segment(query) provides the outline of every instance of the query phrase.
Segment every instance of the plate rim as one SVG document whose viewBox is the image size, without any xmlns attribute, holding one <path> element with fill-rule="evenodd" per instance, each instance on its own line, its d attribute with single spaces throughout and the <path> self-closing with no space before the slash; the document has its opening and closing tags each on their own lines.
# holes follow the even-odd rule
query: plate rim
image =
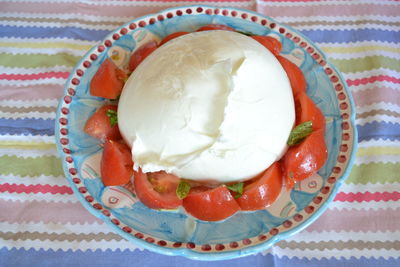
<svg viewBox="0 0 400 267">
<path fill-rule="evenodd" d="M 59 157 L 61 155 L 64 173 L 75 195 L 83 206 L 92 214 L 101 220 L 120 235 L 134 244 L 154 252 L 166 255 L 175 256 L 183 256 L 191 259 L 208 261 L 213 260 L 224 260 L 247 256 L 268 249 L 277 242 L 291 236 L 307 227 L 323 214 L 336 195 L 340 187 L 348 177 L 353 166 L 358 145 L 357 137 L 358 133 L 355 121 L 356 111 L 354 101 L 345 79 L 342 74 L 328 59 L 325 53 L 316 46 L 314 42 L 297 30 L 284 23 L 277 22 L 274 18 L 246 9 L 223 6 L 200 5 L 187 5 L 168 8 L 136 18 L 116 28 L 99 41 L 90 49 L 87 52 L 74 67 L 65 83 L 63 94 L 58 104 L 55 122 L 55 140 Z M 215 252 L 199 252 L 186 247 L 176 248 L 163 247 L 146 241 L 144 239 L 136 238 L 131 234 L 123 230 L 109 219 L 111 218 L 105 215 L 86 200 L 73 181 L 72 174 L 66 159 L 69 156 L 63 151 L 64 147 L 60 140 L 65 137 L 60 133 L 61 127 L 62 109 L 65 102 L 65 97 L 71 96 L 68 91 L 78 69 L 90 55 L 97 51 L 98 46 L 104 43 L 105 40 L 113 39 L 113 34 L 119 33 L 122 28 L 128 28 L 131 23 L 137 23 L 152 17 L 169 12 L 179 10 L 192 9 L 194 8 L 236 11 L 241 13 L 245 13 L 264 18 L 268 21 L 284 27 L 295 33 L 309 43 L 319 53 L 335 74 L 339 76 L 339 80 L 343 86 L 342 90 L 346 92 L 347 97 L 347 101 L 350 105 L 351 113 L 348 120 L 353 133 L 352 139 L 349 142 L 352 146 L 345 168 L 334 184 L 331 188 L 329 195 L 316 211 L 299 224 L 284 232 L 280 233 L 265 241 L 252 246 L 248 246 L 238 250 Z M 250 18 L 245 18 L 236 17 L 251 22 Z M 196 15 L 201 13 L 187 14 L 188 15 Z"/>
</svg>

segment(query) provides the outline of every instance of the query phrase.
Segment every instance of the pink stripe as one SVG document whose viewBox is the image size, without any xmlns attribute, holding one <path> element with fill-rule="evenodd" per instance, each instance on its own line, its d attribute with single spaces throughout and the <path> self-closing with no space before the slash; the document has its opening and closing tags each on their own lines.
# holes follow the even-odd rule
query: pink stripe
<svg viewBox="0 0 400 267">
<path fill-rule="evenodd" d="M 29 74 L 0 74 L 0 80 L 36 80 L 41 79 L 58 78 L 62 78 L 67 79 L 69 75 L 69 72 L 59 72 L 51 71 L 53 72 L 48 72 Z"/>
<path fill-rule="evenodd" d="M 52 3 L 50 2 L 46 3 L 46 7 L 45 12 L 54 14 L 63 13 L 70 13 L 86 15 L 116 16 L 120 17 L 124 16 L 128 17 L 127 22 L 131 18 L 153 13 L 167 8 L 181 5 L 181 3 L 171 0 L 172 1 L 170 6 L 147 6 L 150 4 L 144 3 L 141 6 L 137 4 L 130 6 L 98 4 L 95 5 L 82 3 L 77 4 L 65 3 Z M 13 2 L 2 2 L 1 10 L 3 13 L 10 12 L 44 13 L 43 6 L 36 3 L 26 2 L 21 3 Z M 249 9 L 255 9 L 256 5 L 255 1 L 247 0 L 249 1 L 237 1 L 237 4 L 233 3 L 231 6 L 243 7 Z M 154 1 L 154 3 L 163 3 L 163 1 Z M 248 5 L 243 6 L 243 3 L 247 3 Z"/>
<path fill-rule="evenodd" d="M 305 231 L 319 231 L 317 232 L 326 231 L 352 231 L 361 232 L 370 231 L 374 232 L 379 231 L 395 231 L 399 229 L 400 213 L 400 208 L 393 209 L 363 210 L 355 210 L 353 209 L 349 210 L 345 209 L 341 210 L 335 208 L 328 210 L 312 224 Z"/>
<path fill-rule="evenodd" d="M 49 84 L 43 85 L 35 85 L 25 86 L 21 87 L 16 85 L 10 86 L 12 85 L 0 85 L 1 99 L 4 100 L 22 100 L 27 101 L 49 99 L 59 99 L 63 94 L 63 85 Z"/>
<path fill-rule="evenodd" d="M 346 80 L 346 81 L 349 86 L 353 86 L 364 85 L 368 83 L 372 83 L 378 81 L 385 81 L 393 83 L 400 83 L 400 78 L 398 78 L 386 75 L 379 75 L 377 76 L 373 76 L 366 78 L 351 80 L 350 79 Z"/>
<path fill-rule="evenodd" d="M 365 4 L 361 3 L 356 6 L 351 7 L 351 6 L 343 4 L 328 4 L 323 2 L 319 5 L 307 6 L 308 5 L 302 6 L 275 6 L 273 5 L 269 6 L 267 1 L 263 3 L 265 4 L 260 5 L 257 11 L 261 13 L 269 15 L 274 16 L 274 14 L 279 14 L 279 16 L 299 16 L 303 17 L 319 15 L 317 16 L 356 16 L 377 15 L 394 16 L 398 16 L 398 8 L 394 8 L 392 5 L 370 4 Z"/>
<path fill-rule="evenodd" d="M 39 201 L 7 201 L 0 199 L 0 205 L 1 209 L 0 216 L 0 222 L 19 223 L 29 222 L 58 223 L 70 223 L 74 224 L 79 223 L 79 224 L 88 223 L 101 223 L 103 222 L 92 215 L 79 203 L 73 203 L 67 202 L 67 203 Z"/>
<path fill-rule="evenodd" d="M 60 186 L 56 185 L 52 186 L 46 184 L 44 185 L 40 184 L 30 185 L 27 186 L 23 184 L 12 184 L 7 183 L 3 184 L 0 184 L 0 192 L 19 193 L 31 193 L 35 194 L 40 193 L 47 194 L 45 193 L 56 194 L 65 194 L 72 195 L 73 193 L 72 189 L 70 187 L 66 186 Z"/>
<path fill-rule="evenodd" d="M 392 193 L 386 192 L 377 192 L 373 193 L 369 192 L 361 193 L 362 192 L 354 193 L 347 193 L 339 192 L 336 196 L 334 200 L 334 201 L 347 202 L 360 202 L 381 201 L 396 201 L 400 199 L 400 192 L 390 192 Z"/>
<path fill-rule="evenodd" d="M 376 102 L 383 102 L 395 104 L 400 105 L 400 95 L 398 90 L 387 87 L 373 87 L 373 88 L 365 90 L 355 91 L 357 92 L 352 92 L 355 102 L 358 107 L 363 106 L 370 105 Z"/>
</svg>

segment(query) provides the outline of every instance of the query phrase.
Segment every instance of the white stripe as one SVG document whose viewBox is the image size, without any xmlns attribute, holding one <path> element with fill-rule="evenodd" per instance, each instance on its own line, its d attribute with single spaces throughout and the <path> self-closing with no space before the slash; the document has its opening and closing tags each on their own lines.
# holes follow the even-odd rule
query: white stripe
<svg viewBox="0 0 400 267">
<path fill-rule="evenodd" d="M 68 43 L 76 45 L 94 46 L 97 42 L 98 41 L 90 41 L 73 39 L 63 38 L 25 38 L 7 37 L 3 37 L 5 38 L 0 38 L 0 42 L 3 43 L 12 43 L 16 42 L 23 43 Z"/>
<path fill-rule="evenodd" d="M 400 161 L 400 155 L 370 155 L 368 156 L 356 157 L 355 164 L 357 165 L 373 163 L 399 163 Z"/>
<path fill-rule="evenodd" d="M 400 147 L 400 141 L 395 140 L 395 141 L 381 139 L 375 140 L 376 139 L 372 139 L 367 141 L 365 140 L 364 140 L 358 143 L 359 148 L 378 147 Z M 400 110 L 400 107 L 399 108 Z"/>
<path fill-rule="evenodd" d="M 60 186 L 69 186 L 69 184 L 67 180 L 64 176 L 48 176 L 44 175 L 29 177 L 31 176 L 22 176 L 11 174 L 1 174 L 1 178 L 0 182 L 4 184 L 6 183 L 13 184 L 21 184 L 25 185 L 40 184 L 47 184 L 51 186 L 57 185 Z"/>
<path fill-rule="evenodd" d="M 395 70 L 384 68 L 376 68 L 378 69 L 364 70 L 366 71 L 357 72 L 353 72 L 345 73 L 344 75 L 346 80 L 349 79 L 353 80 L 358 79 L 360 79 L 373 76 L 384 75 L 388 75 L 394 77 L 400 77 L 400 72 L 395 71 Z M 384 82 L 379 82 L 382 83 L 389 84 L 393 85 L 393 83 L 386 81 L 382 81 Z M 371 86 L 376 83 L 368 83 L 367 86 L 371 87 Z M 396 85 L 395 88 L 400 89 L 400 85 Z M 355 88 L 357 86 L 351 86 L 351 89 Z"/>
<path fill-rule="evenodd" d="M 397 117 L 381 114 L 377 114 L 379 115 L 370 116 L 360 119 L 356 119 L 356 124 L 360 126 L 362 126 L 368 123 L 375 122 L 373 121 L 380 122 L 397 123 L 397 124 L 400 123 L 400 119 Z"/>
<path fill-rule="evenodd" d="M 58 103 L 59 103 L 59 99 L 50 99 L 32 100 L 28 101 L 16 100 L 1 100 L 0 98 L 0 105 L 2 106 L 15 107 L 19 108 L 20 107 L 57 107 Z"/>
<path fill-rule="evenodd" d="M 385 242 L 386 241 L 397 241 L 400 235 L 400 231 L 391 232 L 389 231 L 382 232 L 384 231 L 375 232 L 367 231 L 369 232 L 341 231 L 338 232 L 334 231 L 324 231 L 320 232 L 316 231 L 308 231 L 306 230 L 284 240 L 287 242 L 293 241 L 298 242 L 300 241 L 308 243 L 315 242 L 321 242 L 332 241 L 336 242 L 341 241 L 368 241 L 372 242 L 379 241 Z"/>
<path fill-rule="evenodd" d="M 14 55 L 23 54 L 37 54 L 52 55 L 56 55 L 60 53 L 64 53 L 69 54 L 73 56 L 77 56 L 82 57 L 86 52 L 86 50 L 81 50 L 66 48 L 20 48 L 11 46 L 9 47 L 0 47 L 0 53 L 5 53 Z"/>
<path fill-rule="evenodd" d="M 325 22 L 347 21 L 352 22 L 366 20 L 373 20 L 385 22 L 392 22 L 399 23 L 398 16 L 387 16 L 371 14 L 366 15 L 346 16 L 279 16 L 279 14 L 275 14 L 277 15 L 273 17 L 280 21 L 288 23 L 305 22 Z M 322 4 L 320 1 L 320 5 Z"/>
<path fill-rule="evenodd" d="M 98 22 L 115 22 L 121 24 L 121 25 L 135 18 L 132 16 L 112 16 L 90 15 L 86 15 L 82 16 L 82 14 L 76 13 L 35 13 L 13 12 L 8 12 L 6 13 L 2 13 L 2 17 L 9 18 L 25 18 L 48 19 L 54 19 L 54 18 L 62 20 L 70 20 L 77 19 L 85 21 Z M 66 0 L 66 2 L 70 3 L 70 1 Z"/>
<path fill-rule="evenodd" d="M 345 183 L 340 186 L 339 192 L 348 193 L 359 193 L 357 192 L 363 193 L 368 192 L 372 193 L 383 192 L 400 192 L 400 183 L 386 183 L 382 184 L 380 183 L 372 184 L 374 183 L 360 184 L 352 184 L 354 183 L 347 184 Z"/>
<path fill-rule="evenodd" d="M 2 192 L 0 195 L 0 199 L 5 200 L 16 201 L 23 202 L 28 200 L 31 201 L 37 201 L 61 203 L 79 203 L 79 201 L 75 195 L 73 194 L 67 194 L 37 193 L 18 193 Z"/>
<path fill-rule="evenodd" d="M 398 31 L 400 30 L 400 26 L 385 25 L 373 23 L 368 23 L 356 25 L 348 25 L 344 24 L 332 25 L 324 25 L 316 23 L 311 25 L 297 25 L 296 23 L 292 23 L 291 26 L 301 31 L 312 30 L 318 29 L 319 30 L 349 30 L 370 29 L 384 30 L 393 31 Z"/>
<path fill-rule="evenodd" d="M 391 250 L 381 249 L 371 249 L 367 247 L 361 250 L 355 249 L 346 249 L 340 250 L 336 249 L 332 249 L 318 250 L 320 249 L 312 250 L 308 249 L 304 250 L 298 249 L 290 249 L 288 248 L 284 249 L 274 246 L 272 249 L 272 253 L 280 258 L 285 257 L 291 258 L 295 257 L 298 259 L 317 259 L 317 260 L 333 258 L 337 259 L 340 258 L 349 259 L 354 258 L 358 259 L 363 258 L 378 258 L 380 257 L 385 259 L 394 258 L 398 259 L 399 252 L 398 250 L 390 249 Z M 269 253 L 268 249 L 267 251 L 262 253 L 264 255 Z"/>
<path fill-rule="evenodd" d="M 18 119 L 25 118 L 44 119 L 55 119 L 56 117 L 56 113 L 54 112 L 39 112 L 33 111 L 31 112 L 25 112 L 21 113 L 17 112 L 18 113 L 3 112 L 1 113 L 1 117 L 7 119 Z"/>
<path fill-rule="evenodd" d="M 373 87 L 386 87 L 397 90 L 400 90 L 400 84 L 397 84 L 386 81 L 377 81 L 375 82 L 366 84 L 354 85 L 349 86 L 351 90 L 352 91 L 354 92 L 363 90 L 367 90 Z M 345 74 L 348 75 L 350 74 Z"/>
<path fill-rule="evenodd" d="M 335 201 L 330 203 L 329 204 L 328 209 L 332 210 L 336 209 L 340 211 L 344 210 L 351 211 L 349 210 L 367 211 L 372 210 L 376 211 L 380 209 L 395 209 L 400 208 L 400 201 L 378 201 L 380 202 L 375 201 L 365 202 L 367 201 L 359 202 L 355 201 L 353 202 L 349 202 Z"/>
<path fill-rule="evenodd" d="M 109 24 L 99 24 L 101 23 L 94 25 L 84 24 L 80 22 L 34 22 L 34 26 L 37 27 L 53 27 L 57 28 L 70 27 L 75 27 L 83 29 L 98 30 L 109 30 L 109 31 L 113 30 L 118 27 L 119 27 L 119 25 Z M 0 21 L 0 26 L 11 26 L 22 27 L 26 27 L 29 22 L 23 21 Z"/>
<path fill-rule="evenodd" d="M 65 66 L 61 66 L 59 65 L 51 67 L 31 68 L 18 68 L 1 66 L 0 64 L 0 73 L 5 74 L 35 74 L 47 72 L 69 72 L 71 71 L 71 67 Z"/>
<path fill-rule="evenodd" d="M 0 80 L 0 85 L 5 86 L 9 85 L 16 86 L 25 86 L 36 85 L 51 84 L 64 85 L 66 81 L 66 79 L 60 78 L 45 78 L 47 79 L 29 80 Z"/>
<path fill-rule="evenodd" d="M 400 112 L 400 106 L 394 104 L 383 102 L 377 102 L 370 105 L 362 106 L 358 106 L 357 109 L 357 113 L 361 114 L 362 113 L 368 112 L 373 110 L 380 109 L 388 110 L 396 112 Z"/>
<path fill-rule="evenodd" d="M 44 233 L 67 234 L 92 234 L 105 233 L 103 234 L 111 233 L 115 233 L 106 224 L 102 222 L 100 223 L 96 222 L 90 223 L 82 223 L 72 224 L 68 222 L 66 223 L 57 223 L 51 222 L 47 223 L 39 222 L 18 223 L 0 222 L 0 229 L 6 229 L 7 232 L 16 233 L 23 231 Z"/>
<path fill-rule="evenodd" d="M 55 149 L 24 149 L 1 147 L 0 150 L 0 156 L 15 156 L 23 158 L 32 158 L 46 156 L 58 156 L 57 150 Z M 1 183 L 3 181 L 1 180 L 0 180 Z"/>
<path fill-rule="evenodd" d="M 387 1 L 364 0 L 354 0 L 350 1 L 332 0 L 313 2 L 314 1 L 288 2 L 282 1 L 276 2 L 268 2 L 264 0 L 265 1 L 257 1 L 260 5 L 264 6 L 277 7 L 303 7 L 322 6 L 326 6 L 326 8 L 329 8 L 328 5 L 349 5 L 347 6 L 354 5 L 367 4 L 380 5 L 397 6 L 397 3 L 394 1 L 389 2 Z"/>
<path fill-rule="evenodd" d="M 351 53 L 327 53 L 328 57 L 328 58 L 335 59 L 349 59 L 360 58 L 370 56 L 383 56 L 400 60 L 400 53 L 396 53 L 387 51 L 375 50 L 371 50 L 367 49 L 369 50 L 364 50 L 363 52 Z"/>
<path fill-rule="evenodd" d="M 24 240 L 26 241 L 18 240 L 8 240 L 0 239 L 1 246 L 10 249 L 23 249 L 27 250 L 32 248 L 37 250 L 41 249 L 46 250 L 50 250 L 50 249 L 54 251 L 58 250 L 67 251 L 76 251 L 99 250 L 104 251 L 108 250 L 115 251 L 119 251 L 123 250 L 134 251 L 138 249 L 142 251 L 143 249 L 124 239 L 119 241 L 113 240 L 108 241 L 104 240 L 98 241 L 67 241 L 61 241 L 53 240 L 55 241 L 43 240 L 45 241 L 37 240 Z"/>
<path fill-rule="evenodd" d="M 24 143 L 29 142 L 40 142 L 54 144 L 55 142 L 55 138 L 54 136 L 50 136 L 42 135 L 44 136 L 36 135 L 30 135 L 32 134 L 26 135 L 12 135 L 6 134 L 0 136 L 0 142 L 20 142 Z"/>
</svg>

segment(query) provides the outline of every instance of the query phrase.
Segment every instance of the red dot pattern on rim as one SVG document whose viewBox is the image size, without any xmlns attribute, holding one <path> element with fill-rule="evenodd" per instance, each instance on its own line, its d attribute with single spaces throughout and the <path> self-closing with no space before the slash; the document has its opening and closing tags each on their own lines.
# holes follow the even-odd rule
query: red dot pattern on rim
<svg viewBox="0 0 400 267">
<path fill-rule="evenodd" d="M 259 235 L 258 238 L 260 241 L 263 241 L 267 239 L 267 236 L 265 235 Z"/>
<path fill-rule="evenodd" d="M 211 250 L 211 246 L 209 244 L 205 244 L 201 246 L 201 248 L 203 251 L 207 251 Z"/>
<path fill-rule="evenodd" d="M 234 241 L 235 242 L 230 242 L 229 246 L 232 248 L 236 248 L 240 245 L 238 243 Z"/>
<path fill-rule="evenodd" d="M 332 76 L 330 79 L 331 81 L 335 83 L 339 81 L 337 80 L 339 80 L 337 76 Z"/>
<path fill-rule="evenodd" d="M 68 156 L 65 158 L 66 162 L 71 163 L 73 162 L 73 158 L 70 156 Z"/>
<path fill-rule="evenodd" d="M 70 104 L 72 101 L 72 100 L 71 96 L 68 96 L 68 95 L 64 97 L 64 101 L 66 104 Z"/>
<path fill-rule="evenodd" d="M 69 149 L 65 148 L 63 148 L 63 152 L 67 154 L 70 154 L 71 152 Z"/>
<path fill-rule="evenodd" d="M 111 215 L 110 211 L 106 210 L 103 210 L 102 212 L 104 215 L 109 217 Z"/>
<path fill-rule="evenodd" d="M 222 13 L 222 15 L 226 16 L 230 13 L 226 10 L 223 10 Z"/>
<path fill-rule="evenodd" d="M 120 221 L 117 219 L 113 218 L 111 221 L 113 224 L 118 225 L 120 224 Z"/>
<path fill-rule="evenodd" d="M 292 36 L 292 34 L 290 33 L 286 33 L 286 37 L 289 38 L 293 37 Z"/>
<path fill-rule="evenodd" d="M 327 181 L 329 181 L 327 182 L 332 184 L 336 182 L 336 178 L 334 177 L 329 177 Z"/>
<path fill-rule="evenodd" d="M 347 156 L 341 155 L 339 156 L 338 157 L 338 162 L 343 163 L 345 162 L 347 158 L 345 157 Z"/>
<path fill-rule="evenodd" d="M 222 244 L 217 244 L 216 243 L 215 248 L 217 251 L 221 251 L 225 249 L 225 246 Z"/>
<path fill-rule="evenodd" d="M 284 227 L 286 228 L 290 228 L 291 227 L 293 223 L 289 220 L 286 220 L 283 224 Z"/>
<path fill-rule="evenodd" d="M 85 68 L 89 68 L 91 65 L 92 64 L 88 61 L 84 61 L 83 64 L 83 65 Z"/>
<path fill-rule="evenodd" d="M 297 222 L 298 222 L 302 221 L 303 217 L 301 214 L 298 214 L 294 215 L 293 219 Z"/>
<path fill-rule="evenodd" d="M 154 238 L 150 237 L 146 237 L 145 240 L 146 242 L 150 243 L 154 243 L 155 242 Z"/>
<path fill-rule="evenodd" d="M 75 90 L 72 88 L 68 88 L 68 90 L 67 90 L 69 95 L 74 96 L 75 94 Z"/>
<path fill-rule="evenodd" d="M 77 174 L 77 170 L 74 168 L 70 168 L 69 171 L 70 174 L 75 175 Z"/>
<path fill-rule="evenodd" d="M 78 85 L 80 83 L 79 79 L 75 78 L 74 77 L 71 81 L 72 84 L 74 85 Z"/>
<path fill-rule="evenodd" d="M 300 42 L 300 47 L 304 48 L 305 47 L 308 45 L 304 42 Z"/>
<path fill-rule="evenodd" d="M 313 212 L 314 211 L 314 207 L 312 206 L 308 206 L 304 209 L 305 211 L 305 212 L 309 214 Z"/>
<path fill-rule="evenodd" d="M 153 18 L 152 17 L 149 21 L 150 26 L 151 25 L 155 23 L 157 21 Z"/>
<path fill-rule="evenodd" d="M 79 178 L 73 178 L 72 180 L 75 184 L 79 184 L 81 182 Z"/>
<path fill-rule="evenodd" d="M 268 232 L 272 235 L 277 235 L 279 233 L 279 229 L 275 228 L 273 228 Z"/>
<path fill-rule="evenodd" d="M 61 137 L 60 142 L 62 145 L 67 145 L 69 142 L 70 141 L 66 138 L 62 138 Z"/>
<path fill-rule="evenodd" d="M 261 19 L 261 23 L 263 26 L 267 24 L 267 20 L 263 19 L 262 21 Z"/>
<path fill-rule="evenodd" d="M 138 23 L 139 27 L 145 27 L 146 26 L 146 22 L 145 21 L 141 21 Z"/>
<path fill-rule="evenodd" d="M 131 233 L 132 231 L 132 229 L 130 227 L 126 226 L 125 226 L 122 228 L 124 232 Z"/>
<path fill-rule="evenodd" d="M 348 148 L 349 147 L 345 144 L 344 144 L 340 146 L 340 151 L 345 152 L 347 152 Z"/>
<path fill-rule="evenodd" d="M 237 12 L 235 11 L 231 11 L 231 15 L 234 17 L 238 16 L 237 15 Z"/>
<path fill-rule="evenodd" d="M 90 57 L 91 60 L 94 61 L 98 58 L 96 54 L 91 54 Z"/>
<path fill-rule="evenodd" d="M 319 59 L 320 57 L 320 55 L 316 53 L 315 53 L 312 55 L 314 59 Z"/>
<path fill-rule="evenodd" d="M 220 12 L 221 11 L 217 8 L 218 9 L 214 9 L 214 14 L 218 15 Z"/>
<path fill-rule="evenodd" d="M 182 243 L 180 242 L 175 242 L 174 244 L 173 242 L 173 247 L 177 248 L 182 246 Z"/>
<path fill-rule="evenodd" d="M 275 23 L 271 23 L 270 26 L 271 29 L 273 29 L 277 26 L 276 25 Z"/>
<path fill-rule="evenodd" d="M 113 43 L 109 40 L 107 40 L 104 42 L 105 46 L 110 47 L 112 44 Z"/>
<path fill-rule="evenodd" d="M 131 23 L 129 26 L 129 29 L 133 30 L 136 29 L 137 25 L 135 23 Z"/>
<path fill-rule="evenodd" d="M 349 114 L 347 113 L 343 113 L 342 116 L 343 119 L 346 120 L 349 118 Z"/>
<path fill-rule="evenodd" d="M 118 40 L 120 37 L 120 35 L 116 33 L 112 35 L 112 37 L 114 40 Z"/>
<path fill-rule="evenodd" d="M 122 28 L 120 31 L 121 36 L 122 35 L 125 35 L 128 31 L 126 28 Z"/>
<path fill-rule="evenodd" d="M 190 249 L 193 249 L 197 246 L 192 242 L 188 242 L 186 245 L 186 247 Z"/>
<path fill-rule="evenodd" d="M 88 192 L 87 191 L 86 187 L 81 187 L 77 190 L 79 190 L 79 192 L 84 194 Z"/>
<path fill-rule="evenodd" d="M 156 243 L 160 246 L 166 246 L 167 244 L 167 242 L 163 240 L 160 240 Z"/>
<path fill-rule="evenodd" d="M 285 29 L 284 28 L 280 28 L 279 31 L 281 34 L 285 33 Z"/>
<path fill-rule="evenodd" d="M 336 166 L 334 167 L 333 167 L 332 171 L 337 174 L 338 173 L 340 173 L 341 169 L 342 168 Z"/>
<path fill-rule="evenodd" d="M 349 126 L 350 127 L 348 122 L 343 122 L 342 124 L 342 128 L 345 130 L 349 130 Z"/>
<path fill-rule="evenodd" d="M 342 136 L 342 139 L 346 141 L 350 139 L 350 135 L 348 133 L 344 133 Z"/>
<path fill-rule="evenodd" d="M 259 19 L 255 16 L 252 16 L 251 19 L 254 23 L 255 22 Z"/>
<path fill-rule="evenodd" d="M 66 118 L 60 118 L 59 121 L 61 125 L 67 125 L 68 121 Z"/>
<path fill-rule="evenodd" d="M 326 61 L 324 60 L 322 60 L 318 63 L 322 66 L 325 66 L 326 65 Z"/>
<path fill-rule="evenodd" d="M 141 239 L 145 236 L 141 233 L 136 233 L 134 236 L 137 238 Z"/>
<path fill-rule="evenodd" d="M 81 69 L 77 69 L 79 70 L 76 70 L 76 74 L 81 77 L 84 73 Z"/>
<path fill-rule="evenodd" d="M 93 200 L 95 199 L 91 196 L 87 196 L 85 197 L 86 201 L 91 202 L 95 201 Z"/>
<path fill-rule="evenodd" d="M 340 94 L 339 92 L 338 99 L 341 100 L 345 100 L 346 99 L 346 95 L 342 92 Z"/>
<path fill-rule="evenodd" d="M 247 238 L 247 239 L 242 240 L 243 245 L 248 245 L 252 243 L 252 241 L 251 240 Z"/>
<path fill-rule="evenodd" d="M 322 197 L 318 196 L 317 196 L 313 198 L 313 202 L 316 204 L 320 204 L 322 200 Z"/>
<path fill-rule="evenodd" d="M 204 12 L 208 15 L 212 15 L 213 11 L 210 9 L 208 9 Z"/>
<path fill-rule="evenodd" d="M 329 193 L 330 189 L 330 187 L 326 186 L 324 187 L 320 190 L 322 194 L 326 194 Z"/>
<path fill-rule="evenodd" d="M 183 12 L 181 10 L 177 10 L 176 13 L 178 16 L 182 16 Z"/>
<path fill-rule="evenodd" d="M 173 17 L 173 14 L 169 12 L 169 14 L 168 12 L 166 16 L 168 17 L 166 18 L 170 18 L 169 19 Z"/>
<path fill-rule="evenodd" d="M 98 203 L 95 203 L 93 206 L 95 209 L 100 210 L 102 209 L 102 205 Z"/>
<path fill-rule="evenodd" d="M 106 49 L 105 48 L 103 45 L 99 45 L 97 49 L 97 51 L 101 53 L 102 52 Z"/>
<path fill-rule="evenodd" d="M 203 8 L 199 7 L 195 10 L 199 13 L 203 12 Z"/>
<path fill-rule="evenodd" d="M 308 47 L 307 50 L 308 53 L 313 53 L 314 52 L 314 48 L 310 47 Z"/>
<path fill-rule="evenodd" d="M 164 16 L 162 15 L 158 15 L 157 18 L 159 21 L 163 21 L 164 20 Z"/>
<path fill-rule="evenodd" d="M 61 112 L 65 115 L 67 115 L 69 113 L 69 109 L 64 107 L 61 109 Z"/>
<path fill-rule="evenodd" d="M 335 90 L 337 91 L 341 91 L 343 88 L 344 87 L 340 84 L 338 84 L 335 86 Z"/>
<path fill-rule="evenodd" d="M 191 9 L 187 9 L 186 12 L 188 14 L 192 14 L 192 10 Z"/>
<path fill-rule="evenodd" d="M 340 105 L 340 109 L 344 110 L 348 108 L 348 104 L 344 102 L 345 103 L 341 103 Z"/>
<path fill-rule="evenodd" d="M 245 13 L 242 13 L 241 15 L 242 19 L 245 19 L 249 16 Z"/>
</svg>

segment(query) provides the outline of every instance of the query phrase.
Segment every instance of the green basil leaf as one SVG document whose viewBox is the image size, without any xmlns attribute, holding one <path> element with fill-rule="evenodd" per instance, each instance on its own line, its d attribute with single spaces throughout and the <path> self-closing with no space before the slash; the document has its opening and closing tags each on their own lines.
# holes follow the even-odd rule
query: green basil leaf
<svg viewBox="0 0 400 267">
<path fill-rule="evenodd" d="M 245 35 L 250 36 L 255 35 L 253 33 L 249 32 L 239 31 L 235 31 L 237 32 Z"/>
<path fill-rule="evenodd" d="M 242 196 L 243 192 L 244 183 L 243 182 L 239 182 L 241 183 L 238 183 L 230 185 L 226 185 L 227 188 L 232 191 L 235 192 L 234 199 L 238 198 Z"/>
<path fill-rule="evenodd" d="M 112 127 L 116 125 L 118 122 L 117 111 L 109 109 L 108 109 L 106 113 L 107 116 L 109 117 L 110 123 Z"/>
<path fill-rule="evenodd" d="M 313 132 L 312 123 L 312 121 L 308 121 L 298 125 L 293 129 L 292 130 L 289 136 L 287 143 L 290 146 L 296 145 L 298 144 Z"/>
<path fill-rule="evenodd" d="M 183 199 L 186 198 L 190 190 L 190 184 L 188 182 L 181 180 L 176 190 L 176 194 L 179 199 Z"/>
</svg>

